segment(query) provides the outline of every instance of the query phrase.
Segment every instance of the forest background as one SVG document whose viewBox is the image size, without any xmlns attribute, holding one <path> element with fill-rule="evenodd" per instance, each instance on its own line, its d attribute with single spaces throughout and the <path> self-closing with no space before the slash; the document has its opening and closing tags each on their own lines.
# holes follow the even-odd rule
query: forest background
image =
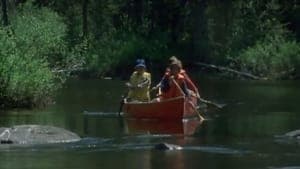
<svg viewBox="0 0 300 169">
<path fill-rule="evenodd" d="M 195 66 L 199 63 L 214 64 L 268 79 L 298 79 L 300 75 L 300 48 L 299 44 L 300 36 L 300 12 L 299 0 L 158 0 L 16 0 L 1 0 L 0 55 L 0 108 L 17 107 L 30 107 L 49 103 L 53 95 L 72 74 L 83 77 L 94 77 L 113 76 L 126 77 L 132 70 L 127 67 L 134 64 L 135 59 L 140 58 L 146 59 L 148 68 L 153 71 L 165 67 L 167 58 L 173 55 L 178 56 L 186 66 Z"/>
</svg>

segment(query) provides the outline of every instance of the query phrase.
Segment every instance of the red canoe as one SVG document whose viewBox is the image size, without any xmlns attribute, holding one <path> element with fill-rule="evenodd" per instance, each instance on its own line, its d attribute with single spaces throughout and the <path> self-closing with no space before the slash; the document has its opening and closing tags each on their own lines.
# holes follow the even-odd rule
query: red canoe
<svg viewBox="0 0 300 169">
<path fill-rule="evenodd" d="M 175 119 L 180 120 L 187 117 L 196 116 L 197 114 L 195 105 L 197 105 L 197 99 L 193 97 L 192 98 L 182 97 L 183 96 L 179 97 L 168 99 L 158 102 L 125 102 L 123 107 L 123 111 L 125 114 L 127 116 L 135 118 L 156 119 L 170 119 L 174 120 Z"/>
</svg>

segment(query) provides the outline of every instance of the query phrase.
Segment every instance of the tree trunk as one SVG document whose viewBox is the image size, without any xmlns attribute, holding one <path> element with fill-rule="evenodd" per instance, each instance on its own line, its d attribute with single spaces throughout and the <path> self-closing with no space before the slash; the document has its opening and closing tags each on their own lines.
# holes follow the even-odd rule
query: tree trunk
<svg viewBox="0 0 300 169">
<path fill-rule="evenodd" d="M 181 17 L 179 13 L 180 13 L 180 9 L 179 7 L 177 8 L 172 9 L 175 11 L 173 15 L 172 14 L 171 25 L 171 37 L 173 42 L 176 43 L 177 43 L 177 41 L 179 34 L 179 29 Z"/>
<path fill-rule="evenodd" d="M 238 71 L 233 69 L 221 66 L 217 66 L 212 64 L 209 64 L 198 62 L 194 64 L 197 65 L 208 68 L 213 69 L 220 71 L 232 73 L 237 75 L 240 76 L 251 79 L 256 80 L 268 80 L 266 77 L 262 77 L 256 76 L 250 73 Z"/>
<path fill-rule="evenodd" d="M 83 0 L 82 3 L 82 25 L 83 23 L 82 28 L 83 38 L 86 38 L 88 34 L 88 10 L 87 12 L 88 4 L 88 0 Z"/>
<path fill-rule="evenodd" d="M 7 4 L 6 0 L 1 0 L 2 6 L 2 13 L 3 17 L 2 15 L 3 23 L 3 25 L 6 26 L 9 24 L 7 10 Z"/>
<path fill-rule="evenodd" d="M 134 0 L 134 15 L 135 19 L 134 17 L 135 23 L 136 25 L 140 25 L 142 24 L 143 10 L 143 1 L 139 0 Z"/>
<path fill-rule="evenodd" d="M 192 19 L 191 20 L 192 23 L 191 28 L 191 50 L 190 54 L 191 53 L 190 57 L 197 60 L 204 61 L 206 60 L 208 55 L 209 55 L 208 44 L 208 36 L 207 23 L 207 19 L 205 15 L 205 13 L 207 6 L 207 0 L 195 0 L 191 5 L 191 11 L 192 9 L 191 15 Z"/>
</svg>

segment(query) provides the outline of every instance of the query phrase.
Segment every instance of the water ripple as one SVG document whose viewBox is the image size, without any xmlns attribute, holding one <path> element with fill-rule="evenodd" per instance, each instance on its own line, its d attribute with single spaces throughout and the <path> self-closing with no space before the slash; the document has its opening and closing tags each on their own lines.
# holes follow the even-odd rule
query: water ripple
<svg viewBox="0 0 300 169">
<path fill-rule="evenodd" d="M 117 151 L 140 150 L 150 150 L 154 149 L 155 145 L 162 143 L 157 140 L 145 142 L 140 140 L 131 140 L 126 137 L 120 140 L 112 138 L 84 138 L 80 141 L 72 143 L 43 144 L 39 145 L 4 145 L 0 147 L 0 152 L 11 152 L 28 151 L 32 152 L 51 151 L 72 151 L 85 153 L 107 151 Z M 252 151 L 241 150 L 229 148 L 221 146 L 192 146 L 184 145 L 179 151 L 198 151 L 206 153 L 218 154 L 239 155 L 247 154 Z M 168 135 L 141 135 L 131 138 L 154 138 L 171 137 Z"/>
<path fill-rule="evenodd" d="M 268 167 L 268 169 L 300 169 L 300 166 L 287 166 L 285 167 Z"/>
<path fill-rule="evenodd" d="M 241 154 L 239 155 L 251 153 L 251 151 L 245 150 L 240 150 L 234 149 L 223 147 L 204 146 L 203 147 L 201 146 L 187 146 L 189 147 L 184 147 L 183 150 L 187 150 L 198 151 L 210 153 L 219 154 Z"/>
<path fill-rule="evenodd" d="M 123 114 L 121 111 L 120 115 L 118 112 L 94 112 L 84 111 L 83 114 L 87 116 L 93 116 L 108 117 L 118 117 Z"/>
</svg>

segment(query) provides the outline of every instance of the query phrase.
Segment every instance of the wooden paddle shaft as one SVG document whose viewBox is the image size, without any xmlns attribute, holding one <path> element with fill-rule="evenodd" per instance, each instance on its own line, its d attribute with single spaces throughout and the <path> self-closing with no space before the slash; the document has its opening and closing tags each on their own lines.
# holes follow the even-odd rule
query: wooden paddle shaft
<svg viewBox="0 0 300 169">
<path fill-rule="evenodd" d="M 194 110 L 195 112 L 196 110 L 196 114 L 197 113 L 200 120 L 201 121 L 203 121 L 205 118 L 202 116 L 201 116 L 200 112 L 199 112 L 194 104 L 189 100 L 190 101 L 188 101 L 190 105 L 191 103 L 191 105 Z M 185 96 L 185 94 L 179 85 L 174 78 L 172 78 L 173 82 L 180 91 L 183 96 Z"/>
<path fill-rule="evenodd" d="M 170 77 L 172 80 L 172 81 L 180 91 L 183 97 L 184 95 L 185 97 L 185 94 L 182 89 L 179 85 L 174 78 Z"/>
</svg>

